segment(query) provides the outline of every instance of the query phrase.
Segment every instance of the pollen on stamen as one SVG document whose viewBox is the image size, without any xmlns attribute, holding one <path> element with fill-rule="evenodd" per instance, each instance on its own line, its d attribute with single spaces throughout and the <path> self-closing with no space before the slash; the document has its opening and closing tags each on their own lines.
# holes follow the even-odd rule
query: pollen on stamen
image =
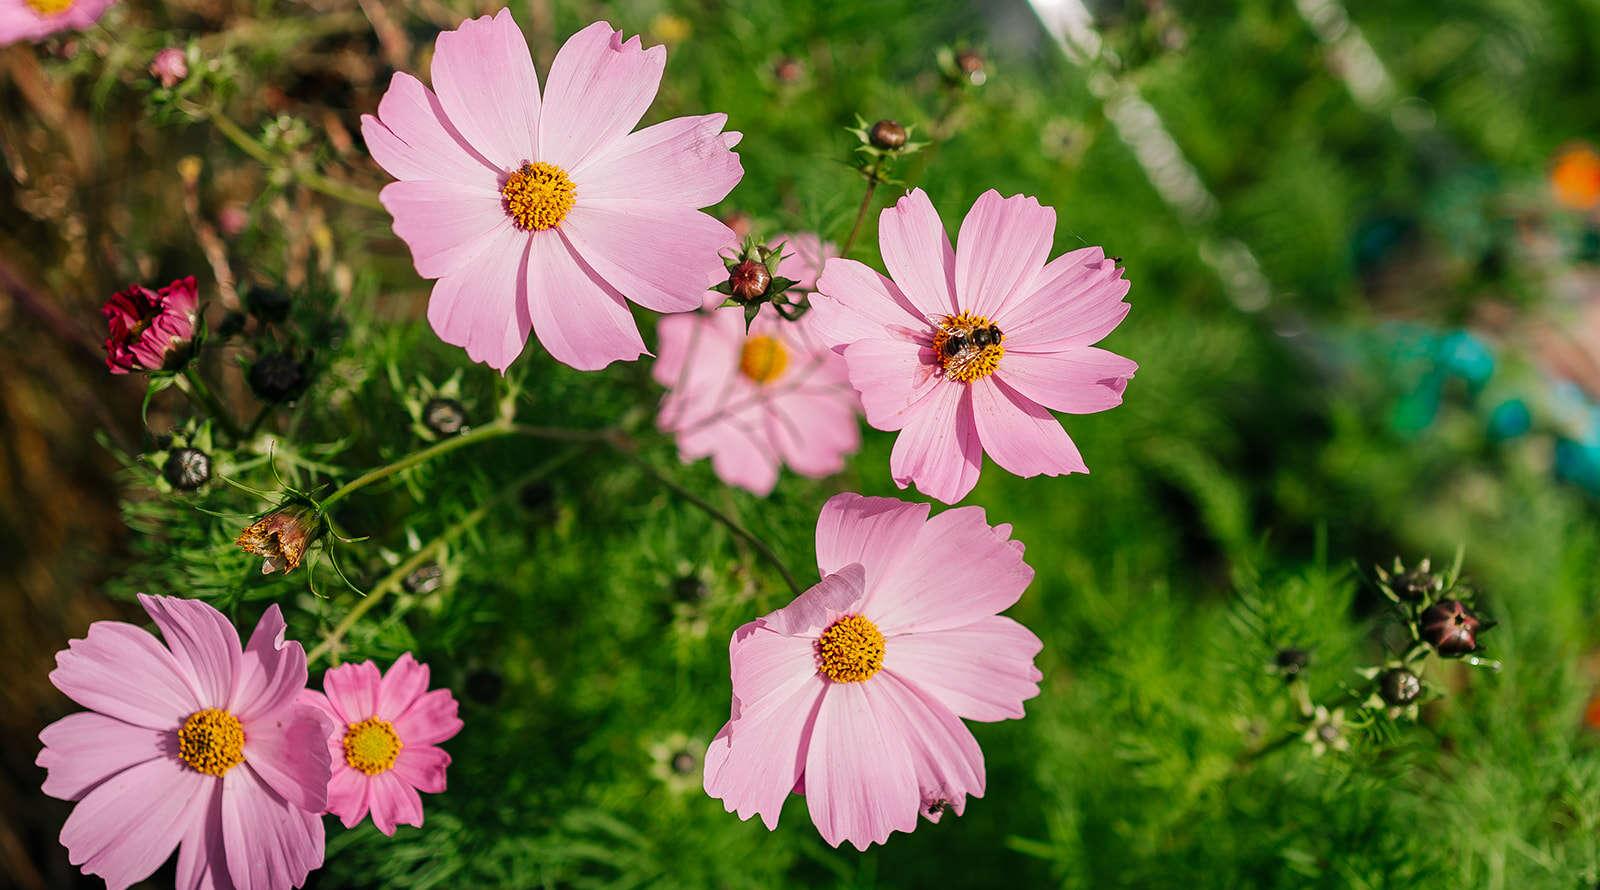
<svg viewBox="0 0 1600 890">
<path fill-rule="evenodd" d="M 68 10 L 73 4 L 74 0 L 25 0 L 26 4 L 41 15 L 48 16 L 60 14 Z"/>
<path fill-rule="evenodd" d="M 557 226 L 574 207 L 576 196 L 576 187 L 565 171 L 557 165 L 541 162 L 525 162 L 521 167 L 509 174 L 500 190 L 504 209 L 518 229 L 524 231 L 541 231 Z"/>
<path fill-rule="evenodd" d="M 379 774 L 391 769 L 404 745 L 391 724 L 375 716 L 359 722 L 350 723 L 342 741 L 346 762 L 350 767 L 370 776 Z"/>
<path fill-rule="evenodd" d="M 788 352 L 782 342 L 775 337 L 764 335 L 748 337 L 743 346 L 740 359 L 740 370 L 745 377 L 759 384 L 769 384 L 779 379 L 787 368 L 788 360 Z"/>
<path fill-rule="evenodd" d="M 834 682 L 843 683 L 862 682 L 872 677 L 882 668 L 885 650 L 885 638 L 873 622 L 862 615 L 853 614 L 840 617 L 820 635 L 816 647 L 819 672 Z"/>
<path fill-rule="evenodd" d="M 947 379 L 967 383 L 989 376 L 997 370 L 1004 353 L 1003 341 L 1005 336 L 998 326 L 983 316 L 963 312 L 958 315 L 941 317 L 936 320 L 932 338 L 932 349 Z"/>
<path fill-rule="evenodd" d="M 244 760 L 243 748 L 245 737 L 242 724 L 236 716 L 222 709 L 208 708 L 190 714 L 178 732 L 178 753 L 181 760 L 196 771 L 208 775 L 220 777 Z"/>
</svg>

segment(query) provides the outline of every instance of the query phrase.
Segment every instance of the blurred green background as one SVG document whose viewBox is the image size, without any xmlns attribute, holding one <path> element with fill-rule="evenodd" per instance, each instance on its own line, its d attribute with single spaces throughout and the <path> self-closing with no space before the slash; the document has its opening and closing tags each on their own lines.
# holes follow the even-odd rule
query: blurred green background
<svg viewBox="0 0 1600 890">
<path fill-rule="evenodd" d="M 1600 457 L 1600 156 L 1600 5 L 1592 0 L 1125 2 L 534 2 L 513 5 L 542 73 L 564 37 L 597 18 L 670 47 L 666 78 L 646 121 L 723 110 L 738 131 L 746 178 L 715 213 L 744 215 L 761 235 L 808 229 L 842 241 L 863 188 L 849 162 L 853 116 L 899 119 L 933 142 L 898 173 L 929 192 L 951 231 L 982 190 L 1033 194 L 1059 212 L 1056 252 L 1095 243 L 1126 265 L 1133 313 L 1105 345 L 1141 363 L 1122 408 L 1066 421 L 1093 474 L 1021 481 L 990 465 L 969 501 L 1015 527 L 1038 578 L 1012 614 L 1043 638 L 1043 691 L 1024 720 L 972 726 L 988 760 L 988 794 L 965 812 L 865 853 L 825 846 L 794 798 L 775 833 L 727 814 L 673 763 L 699 751 L 728 715 L 727 637 L 788 598 L 777 578 L 722 529 L 607 452 L 515 441 L 476 447 L 350 500 L 339 521 L 372 540 L 340 548 L 341 566 L 361 588 L 484 502 L 501 495 L 488 518 L 445 550 L 438 589 L 398 593 L 353 630 L 337 657 L 390 659 L 412 649 L 463 702 L 448 793 L 426 799 L 427 825 L 393 837 L 333 827 L 319 887 L 1576 887 L 1600 882 L 1600 749 L 1584 713 L 1597 679 Z M 197 274 L 215 328 L 252 283 L 295 294 L 293 322 L 218 340 L 206 366 L 239 416 L 257 411 L 239 368 L 285 345 L 312 356 L 317 382 L 294 407 L 268 413 L 266 439 L 217 458 L 219 468 L 260 489 L 339 481 L 420 447 L 406 403 L 457 375 L 469 416 L 487 420 L 508 384 L 435 339 L 421 320 L 427 292 L 383 214 L 306 188 L 306 170 L 369 194 L 386 181 L 360 147 L 358 115 L 373 111 L 393 69 L 424 73 L 435 33 L 498 6 L 446 0 L 123 2 L 90 32 L 0 50 L 0 561 L 0 734 L 0 872 L 19 888 L 86 886 L 54 840 L 69 807 L 38 794 L 37 730 L 72 708 L 46 681 L 53 654 L 97 617 L 143 618 L 129 607 L 134 590 L 206 597 L 247 627 L 270 601 L 285 605 L 292 637 L 317 642 L 359 600 L 328 567 L 264 579 L 230 537 L 269 502 L 225 485 L 175 497 L 145 461 L 192 412 L 173 391 L 157 395 L 141 424 L 142 381 L 105 374 L 98 307 L 118 287 Z M 1311 696 L 1332 701 L 1384 655 L 1383 603 L 1364 576 L 1396 555 L 1447 562 L 1459 546 L 1497 628 L 1483 638 L 1499 672 L 1452 665 L 1427 677 L 1442 693 L 1415 722 L 1378 722 L 1341 755 L 1262 745 L 1296 718 L 1273 659 L 1283 647 L 1309 650 Z M 509 376 L 520 419 L 554 425 L 634 429 L 645 460 L 736 514 L 809 581 L 816 510 L 836 490 L 889 495 L 890 435 L 871 431 L 843 476 L 815 483 L 787 474 L 769 499 L 722 491 L 704 463 L 684 466 L 652 430 L 648 361 L 581 375 L 530 348 Z M 144 67 L 167 45 L 191 47 L 193 85 L 161 92 Z M 225 138 L 204 111 L 224 113 L 267 153 L 265 165 Z M 509 494 L 507 480 L 542 466 L 543 479 Z M 855 255 L 877 263 L 873 219 Z"/>
</svg>

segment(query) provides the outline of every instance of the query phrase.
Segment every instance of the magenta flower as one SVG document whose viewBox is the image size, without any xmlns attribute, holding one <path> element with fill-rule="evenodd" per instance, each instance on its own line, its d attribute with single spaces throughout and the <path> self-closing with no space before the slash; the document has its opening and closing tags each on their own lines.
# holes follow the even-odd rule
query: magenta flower
<svg viewBox="0 0 1600 890">
<path fill-rule="evenodd" d="M 156 292 L 137 284 L 113 295 L 101 310 L 108 323 L 109 334 L 105 344 L 108 368 L 114 375 L 135 371 L 172 370 L 181 365 L 188 357 L 199 312 L 196 279 L 190 276 L 175 281 Z"/>
<path fill-rule="evenodd" d="M 803 793 L 813 822 L 830 845 L 848 841 L 860 849 L 916 827 L 919 813 L 935 822 L 947 809 L 962 814 L 967 796 L 982 797 L 985 780 L 982 752 L 962 720 L 995 721 L 1023 716 L 1023 702 L 1037 694 L 1041 675 L 1032 662 L 1042 645 L 1027 628 L 997 613 L 1014 604 L 1033 577 L 1021 543 L 1009 540 L 1010 526 L 990 527 L 977 506 L 948 510 L 930 519 L 928 505 L 842 493 L 825 503 L 817 528 L 818 567 L 824 579 L 787 606 L 736 630 L 730 645 L 733 698 L 731 718 L 711 743 L 705 758 L 704 790 L 744 820 L 757 813 L 774 830 L 789 792 Z"/>
<path fill-rule="evenodd" d="M 86 637 L 58 654 L 52 684 L 89 711 L 72 714 L 43 729 L 37 764 L 49 771 L 42 790 L 52 797 L 77 802 L 60 835 L 71 862 L 118 890 L 146 878 L 178 847 L 177 886 L 186 889 L 223 887 L 257 890 L 297 887 L 322 863 L 324 836 L 320 815 L 326 805 L 330 763 L 323 740 L 332 729 L 320 711 L 297 702 L 307 679 L 306 657 L 300 643 L 284 640 L 285 625 L 277 605 L 268 608 L 242 651 L 236 630 L 219 611 L 200 601 L 140 595 L 139 600 L 166 639 L 166 646 L 135 625 L 111 621 L 93 622 Z"/>
<path fill-rule="evenodd" d="M 503 371 L 521 353 L 531 329 L 555 359 L 587 371 L 646 353 L 627 301 L 664 313 L 698 308 L 707 287 L 724 274 L 717 252 L 732 236 L 726 225 L 696 209 L 721 201 L 743 175 L 734 147 L 741 134 L 723 131 L 725 114 L 675 118 L 631 133 L 659 90 L 666 48 L 643 49 L 637 36 L 627 41 L 602 21 L 571 36 L 554 58 L 543 97 L 524 38 L 507 9 L 439 34 L 432 64 L 433 91 L 408 74 L 396 73 L 375 117 L 363 116 L 362 132 L 375 160 L 399 181 L 384 188 L 379 198 L 394 218 L 394 232 L 409 245 L 418 275 L 435 279 L 428 319 L 443 341 L 466 348 L 469 356 Z"/>
<path fill-rule="evenodd" d="M 1095 246 L 1070 252 L 1046 263 L 1054 236 L 1055 212 L 1027 196 L 1002 197 L 992 189 L 979 197 L 963 221 L 954 250 L 928 197 L 918 188 L 880 215 L 880 247 L 892 280 L 853 260 L 829 259 L 812 303 L 818 334 L 845 357 L 852 385 L 861 393 L 867 420 L 874 428 L 900 431 L 891 454 L 891 474 L 901 489 L 914 482 L 923 493 L 947 503 L 958 501 L 976 485 L 984 453 L 1006 470 L 1023 477 L 1089 472 L 1077 448 L 1051 412 L 1094 413 L 1117 406 L 1137 364 L 1093 345 L 1119 325 L 1130 307 L 1122 301 L 1129 288 L 1118 265 Z"/>
<path fill-rule="evenodd" d="M 658 325 L 660 356 L 653 366 L 654 379 L 669 390 L 658 415 L 659 428 L 675 434 L 684 463 L 710 456 L 715 473 L 725 482 L 765 496 L 775 487 L 781 463 L 804 476 L 820 478 L 842 471 L 846 457 L 859 449 L 858 398 L 850 386 L 843 361 L 816 337 L 807 318 L 787 322 L 768 304 L 746 329 L 743 308 L 729 307 L 664 317 Z M 779 275 L 799 282 L 798 288 L 812 289 L 825 257 L 836 254 L 832 245 L 805 234 L 786 236 L 789 254 L 779 262 Z M 712 291 L 710 304 L 714 306 L 724 298 Z"/>
<path fill-rule="evenodd" d="M 157 52 L 153 57 L 148 67 L 149 74 L 155 78 L 166 88 L 170 88 L 188 77 L 188 68 L 185 53 L 182 49 L 168 47 Z"/>
<path fill-rule="evenodd" d="M 66 30 L 82 30 L 95 23 L 116 0 L 0 0 L 0 46 L 22 41 L 38 41 L 55 33 Z"/>
<path fill-rule="evenodd" d="M 464 725 L 457 715 L 457 703 L 448 689 L 428 690 L 430 670 L 406 652 L 382 675 L 372 661 L 329 668 L 322 682 L 326 694 L 306 689 L 302 700 L 326 713 L 331 727 L 325 745 L 333 765 L 331 783 L 328 789 L 328 810 L 339 817 L 346 828 L 354 828 L 370 813 L 379 831 L 392 836 L 398 823 L 419 827 L 423 824 L 423 808 L 418 792 L 439 793 L 446 789 L 446 771 L 451 757 L 436 745 L 456 735 Z"/>
</svg>

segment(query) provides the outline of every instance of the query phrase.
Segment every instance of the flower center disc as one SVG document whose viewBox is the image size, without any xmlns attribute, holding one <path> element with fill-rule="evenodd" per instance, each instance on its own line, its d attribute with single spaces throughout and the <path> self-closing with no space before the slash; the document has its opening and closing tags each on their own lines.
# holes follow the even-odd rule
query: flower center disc
<svg viewBox="0 0 1600 890">
<path fill-rule="evenodd" d="M 244 760 L 243 749 L 245 738 L 242 725 L 238 718 L 225 710 L 209 708 L 191 714 L 178 732 L 179 756 L 186 764 L 200 773 L 220 777 Z"/>
<path fill-rule="evenodd" d="M 25 0 L 26 4 L 41 15 L 48 16 L 60 14 L 68 10 L 75 0 Z"/>
<path fill-rule="evenodd" d="M 509 175 L 500 190 L 505 210 L 517 228 L 523 231 L 540 231 L 556 227 L 574 206 L 576 194 L 575 186 L 565 171 L 556 165 L 542 162 L 527 162 Z"/>
<path fill-rule="evenodd" d="M 370 776 L 379 774 L 392 768 L 403 744 L 390 723 L 375 717 L 356 723 L 350 723 L 342 743 L 347 765 Z"/>
<path fill-rule="evenodd" d="M 872 621 L 861 615 L 847 615 L 838 619 L 821 634 L 817 644 L 819 671 L 833 681 L 841 683 L 862 682 L 876 674 L 884 666 L 885 638 Z"/>
<path fill-rule="evenodd" d="M 937 323 L 933 335 L 932 348 L 947 378 L 959 382 L 966 383 L 989 376 L 995 372 L 1004 353 L 1004 335 L 997 326 L 984 317 L 964 312 L 958 315 L 942 317 Z"/>
<path fill-rule="evenodd" d="M 788 353 L 781 341 L 774 337 L 762 335 L 757 335 L 747 339 L 742 349 L 740 361 L 740 369 L 743 375 L 756 383 L 767 384 L 774 382 L 785 372 L 788 362 Z"/>
</svg>

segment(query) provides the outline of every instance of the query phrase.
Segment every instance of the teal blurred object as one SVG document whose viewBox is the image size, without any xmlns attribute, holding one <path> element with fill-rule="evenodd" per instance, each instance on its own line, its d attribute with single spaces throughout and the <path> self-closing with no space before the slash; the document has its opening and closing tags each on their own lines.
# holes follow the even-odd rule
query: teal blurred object
<svg viewBox="0 0 1600 890">
<path fill-rule="evenodd" d="M 1469 331 L 1461 330 L 1441 337 L 1436 346 L 1437 361 L 1444 371 L 1466 382 L 1472 392 L 1477 393 L 1489 380 L 1495 371 L 1495 356 L 1484 341 Z"/>
<path fill-rule="evenodd" d="M 1532 428 L 1532 413 L 1525 401 L 1520 398 L 1512 398 L 1501 402 L 1491 412 L 1488 423 L 1488 432 L 1491 439 L 1497 441 L 1505 441 L 1519 437 L 1527 433 Z"/>
<path fill-rule="evenodd" d="M 1600 444 L 1591 441 L 1587 443 L 1564 438 L 1557 441 L 1555 451 L 1555 473 L 1559 479 L 1580 486 L 1592 494 L 1600 494 Z"/>
</svg>

